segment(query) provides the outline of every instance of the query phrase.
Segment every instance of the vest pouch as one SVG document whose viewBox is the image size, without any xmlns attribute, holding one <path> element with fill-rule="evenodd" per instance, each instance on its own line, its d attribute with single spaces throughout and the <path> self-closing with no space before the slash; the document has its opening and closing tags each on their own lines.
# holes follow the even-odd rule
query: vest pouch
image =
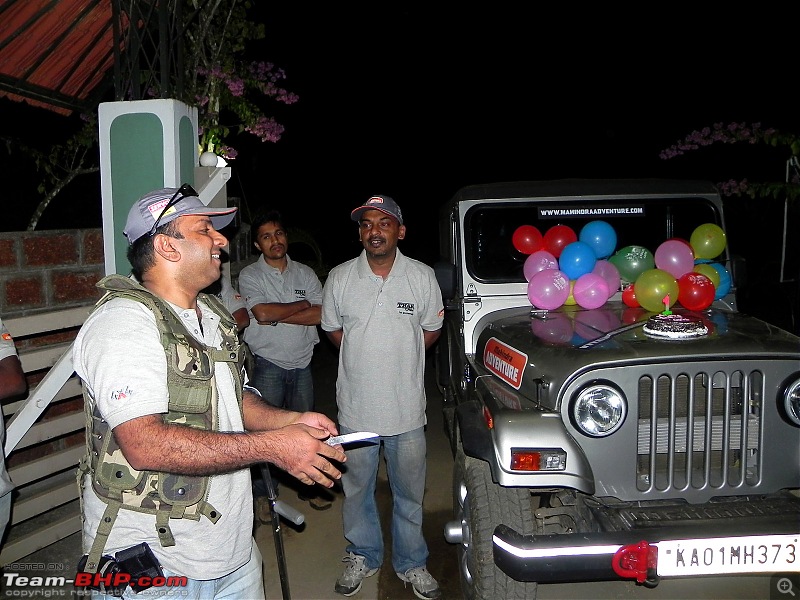
<svg viewBox="0 0 800 600">
<path fill-rule="evenodd" d="M 129 465 L 108 426 L 104 425 L 97 428 L 93 434 L 97 443 L 101 443 L 95 468 L 95 483 L 113 492 L 120 493 L 124 490 L 129 490 L 137 487 L 142 481 L 145 472 L 138 471 Z"/>
<path fill-rule="evenodd" d="M 209 361 L 209 356 L 193 344 L 178 343 L 170 345 L 167 358 L 169 363 L 168 367 L 167 382 L 170 393 L 170 409 L 178 412 L 197 413 L 204 413 L 210 409 L 212 394 L 212 384 L 211 380 L 214 374 L 213 364 Z"/>
<path fill-rule="evenodd" d="M 161 499 L 168 504 L 183 509 L 192 505 L 196 505 L 205 499 L 206 487 L 206 477 L 182 475 L 167 473 L 162 473 L 159 478 L 158 487 L 158 492 Z M 200 513 L 196 512 L 196 518 L 199 519 Z M 192 518 L 190 515 L 184 515 L 188 518 Z"/>
</svg>

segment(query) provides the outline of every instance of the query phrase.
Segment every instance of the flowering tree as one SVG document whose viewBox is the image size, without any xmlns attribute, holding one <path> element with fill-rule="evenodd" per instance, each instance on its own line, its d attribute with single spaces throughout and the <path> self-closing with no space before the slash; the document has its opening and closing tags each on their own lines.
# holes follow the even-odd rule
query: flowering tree
<svg viewBox="0 0 800 600">
<path fill-rule="evenodd" d="M 286 73 L 269 62 L 249 61 L 244 58 L 247 43 L 264 38 L 264 25 L 248 20 L 247 12 L 252 6 L 251 0 L 176 0 L 183 2 L 185 19 L 182 28 L 185 38 L 183 83 L 184 92 L 180 100 L 198 107 L 200 151 L 211 151 L 228 159 L 236 158 L 237 151 L 226 142 L 231 135 L 242 133 L 252 134 L 262 142 L 278 142 L 285 128 L 266 112 L 270 103 L 290 105 L 298 101 L 298 96 L 281 87 Z M 97 112 L 80 116 L 84 125 L 65 142 L 53 144 L 48 150 L 39 150 L 16 139 L 0 138 L 9 153 L 22 151 L 33 159 L 43 179 L 36 189 L 41 197 L 28 223 L 27 230 L 35 230 L 47 206 L 78 176 L 99 172 Z M 161 90 L 154 86 L 146 92 L 152 98 L 162 97 Z M 175 84 L 171 89 L 181 89 Z"/>
<path fill-rule="evenodd" d="M 659 154 L 662 159 L 669 160 L 714 144 L 737 144 L 760 145 L 778 149 L 787 166 L 785 181 L 752 182 L 747 179 L 731 179 L 717 183 L 720 193 L 724 196 L 742 199 L 760 199 L 768 201 L 755 206 L 737 201 L 727 212 L 729 219 L 739 222 L 743 230 L 740 239 L 748 241 L 743 250 L 759 267 L 750 271 L 753 280 L 740 295 L 740 299 L 752 304 L 751 312 L 763 311 L 764 320 L 773 321 L 785 311 L 787 321 L 779 324 L 800 334 L 800 269 L 798 244 L 793 234 L 800 219 L 800 205 L 796 202 L 800 194 L 800 136 L 762 127 L 760 123 L 734 123 L 718 123 L 691 133 Z"/>
<path fill-rule="evenodd" d="M 761 123 L 733 123 L 728 124 L 718 123 L 691 133 L 660 153 L 660 158 L 666 160 L 675 158 L 698 149 L 716 144 L 747 144 L 754 145 L 761 144 L 776 148 L 785 148 L 785 157 L 791 169 L 787 182 L 751 182 L 745 178 L 740 180 L 732 179 L 718 183 L 719 191 L 726 196 L 748 196 L 753 199 L 758 198 L 767 198 L 795 200 L 800 196 L 800 136 L 793 134 L 787 134 L 771 128 L 762 128 Z"/>
<path fill-rule="evenodd" d="M 241 58 L 247 42 L 264 38 L 264 26 L 248 20 L 247 13 L 250 3 L 237 0 L 217 0 L 213 3 L 188 0 L 195 11 L 187 19 L 186 33 L 187 55 L 191 57 L 186 74 L 186 102 L 198 106 L 201 151 L 210 151 L 229 159 L 234 159 L 238 152 L 228 144 L 226 139 L 233 133 L 251 133 L 263 142 L 278 142 L 285 128 L 271 116 L 265 115 L 265 104 L 271 101 L 287 105 L 297 102 L 299 96 L 281 87 L 286 77 L 285 72 L 270 62 L 245 60 Z"/>
</svg>

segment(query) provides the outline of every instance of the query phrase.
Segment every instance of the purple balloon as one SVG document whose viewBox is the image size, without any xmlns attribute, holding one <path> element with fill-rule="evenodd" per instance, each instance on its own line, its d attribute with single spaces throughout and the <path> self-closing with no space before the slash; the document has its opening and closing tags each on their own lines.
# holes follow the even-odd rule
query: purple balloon
<svg viewBox="0 0 800 600">
<path fill-rule="evenodd" d="M 570 282 L 566 275 L 561 271 L 556 269 L 545 269 L 535 274 L 528 283 L 528 289 L 527 294 L 529 300 L 534 307 L 546 310 L 553 310 L 563 305 L 570 293 Z"/>
<path fill-rule="evenodd" d="M 554 255 L 548 251 L 544 250 L 539 250 L 530 254 L 526 259 L 523 266 L 523 271 L 526 281 L 530 282 L 535 274 L 547 269 L 558 269 L 558 262 Z"/>
<path fill-rule="evenodd" d="M 588 309 L 593 309 L 598 308 L 604 304 L 610 296 L 608 285 L 606 281 L 599 275 L 592 273 L 587 273 L 575 280 L 573 291 L 573 296 L 577 304 L 582 307 Z"/>
<path fill-rule="evenodd" d="M 606 309 L 602 310 L 593 310 L 579 311 L 575 314 L 574 321 L 574 325 L 575 333 L 587 340 L 592 340 L 597 338 L 604 334 L 621 327 L 621 322 L 615 311 Z"/>
<path fill-rule="evenodd" d="M 616 266 L 607 260 L 598 260 L 595 265 L 592 271 L 593 273 L 601 276 L 607 283 L 610 295 L 612 295 L 621 289 L 621 279 L 619 271 Z"/>
<path fill-rule="evenodd" d="M 572 339 L 573 331 L 573 325 L 571 320 L 564 313 L 553 313 L 545 319 L 539 318 L 531 318 L 531 329 L 534 335 L 547 342 L 558 344 L 566 344 Z"/>
<path fill-rule="evenodd" d="M 694 267 L 694 255 L 691 247 L 684 242 L 678 240 L 670 239 L 659 245 L 654 255 L 654 259 L 656 268 L 666 271 L 676 279 L 687 273 L 692 271 Z"/>
</svg>

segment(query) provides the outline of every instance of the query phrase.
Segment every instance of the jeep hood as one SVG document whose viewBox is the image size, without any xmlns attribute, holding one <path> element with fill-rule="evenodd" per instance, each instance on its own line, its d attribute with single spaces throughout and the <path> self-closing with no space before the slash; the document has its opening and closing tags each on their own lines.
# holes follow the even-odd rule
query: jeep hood
<svg viewBox="0 0 800 600">
<path fill-rule="evenodd" d="M 651 337 L 644 333 L 643 326 L 652 313 L 640 308 L 630 308 L 619 302 L 611 302 L 598 309 L 588 310 L 575 306 L 565 306 L 553 311 L 537 311 L 529 306 L 498 311 L 490 323 L 480 332 L 474 362 L 529 398 L 532 387 L 541 381 L 556 382 L 592 366 L 633 364 L 643 362 L 706 361 L 747 357 L 766 359 L 797 360 L 800 371 L 800 338 L 758 319 L 743 314 L 714 309 L 698 312 L 675 309 L 674 313 L 701 317 L 708 329 L 708 334 L 697 338 L 674 340 Z"/>
</svg>

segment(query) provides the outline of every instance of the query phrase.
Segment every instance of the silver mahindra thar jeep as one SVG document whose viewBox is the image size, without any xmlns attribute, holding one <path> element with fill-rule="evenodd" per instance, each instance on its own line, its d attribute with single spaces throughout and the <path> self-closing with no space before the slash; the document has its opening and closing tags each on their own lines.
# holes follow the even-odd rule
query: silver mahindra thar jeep
<svg viewBox="0 0 800 600">
<path fill-rule="evenodd" d="M 662 180 L 560 180 L 477 185 L 463 188 L 442 208 L 440 218 L 440 261 L 434 266 L 445 300 L 445 324 L 435 353 L 437 381 L 444 398 L 445 426 L 454 456 L 454 519 L 445 526 L 445 538 L 457 547 L 463 596 L 470 599 L 535 598 L 537 583 L 628 579 L 650 587 L 665 577 L 800 572 L 800 337 L 739 311 L 735 292 L 745 264 L 726 247 L 714 260 L 730 277 L 725 286 L 718 283 L 708 305 L 690 310 L 665 297 L 664 312 L 624 299 L 629 283 L 624 276 L 599 307 L 586 308 L 571 295 L 560 306 L 543 308 L 532 300 L 527 262 L 529 257 L 513 238 L 522 226 L 534 227 L 545 236 L 556 224 L 580 233 L 591 222 L 602 221 L 615 231 L 615 253 L 629 246 L 654 250 L 668 240 L 689 240 L 699 226 L 711 224 L 725 231 L 723 204 L 716 188 L 707 182 Z M 647 325 L 658 321 L 659 314 L 672 315 L 699 327 L 695 336 L 648 335 Z"/>
</svg>

